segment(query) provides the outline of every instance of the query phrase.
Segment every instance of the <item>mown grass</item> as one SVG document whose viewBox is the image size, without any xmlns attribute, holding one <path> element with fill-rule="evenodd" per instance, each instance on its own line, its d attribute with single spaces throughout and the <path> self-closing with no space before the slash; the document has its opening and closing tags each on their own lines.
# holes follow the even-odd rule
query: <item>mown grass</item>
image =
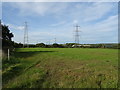
<svg viewBox="0 0 120 90">
<path fill-rule="evenodd" d="M 15 53 L 11 56 L 15 58 L 10 58 L 10 61 L 3 60 L 3 88 L 117 88 L 118 76 L 118 50 L 116 49 L 101 49 L 81 48 L 18 48 L 20 49 L 16 49 Z"/>
</svg>

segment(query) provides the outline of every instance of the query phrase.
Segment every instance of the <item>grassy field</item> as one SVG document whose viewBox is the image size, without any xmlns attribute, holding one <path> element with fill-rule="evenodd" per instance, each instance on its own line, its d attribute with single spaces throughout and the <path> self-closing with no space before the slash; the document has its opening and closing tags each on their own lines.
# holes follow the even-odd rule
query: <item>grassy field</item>
<svg viewBox="0 0 120 90">
<path fill-rule="evenodd" d="M 7 59 L 3 59 L 3 88 L 115 88 L 117 87 L 118 75 L 118 50 L 116 49 L 103 49 L 77 48 L 23 48 L 25 49 L 21 48 L 20 49 L 16 49 L 14 53 L 12 53 L 11 59 L 8 61 Z"/>
</svg>

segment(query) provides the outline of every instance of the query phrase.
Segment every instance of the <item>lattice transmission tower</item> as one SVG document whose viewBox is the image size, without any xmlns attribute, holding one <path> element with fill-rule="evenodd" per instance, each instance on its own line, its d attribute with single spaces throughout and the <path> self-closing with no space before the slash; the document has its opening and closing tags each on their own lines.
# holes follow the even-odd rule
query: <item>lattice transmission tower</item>
<svg viewBox="0 0 120 90">
<path fill-rule="evenodd" d="M 23 47 L 29 47 L 28 36 L 28 27 L 27 22 L 25 22 L 24 31 L 24 42 Z"/>
<path fill-rule="evenodd" d="M 81 26 L 76 25 L 75 28 L 75 44 L 79 44 L 79 31 L 80 33 L 79 28 Z"/>
<path fill-rule="evenodd" d="M 54 38 L 55 40 L 55 44 L 56 42 L 56 38 Z"/>
</svg>

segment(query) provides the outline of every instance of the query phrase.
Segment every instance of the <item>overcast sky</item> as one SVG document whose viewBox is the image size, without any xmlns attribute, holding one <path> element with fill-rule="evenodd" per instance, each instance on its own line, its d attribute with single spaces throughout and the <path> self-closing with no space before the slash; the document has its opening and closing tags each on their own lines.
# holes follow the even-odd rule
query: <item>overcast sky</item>
<svg viewBox="0 0 120 90">
<path fill-rule="evenodd" d="M 118 3 L 116 2 L 108 2 L 110 3 L 104 2 L 59 2 L 61 3 L 55 2 L 47 2 L 43 3 L 41 2 L 37 3 L 29 2 L 15 2 L 17 3 L 11 2 L 3 2 L 2 5 L 2 22 L 7 25 L 8 25 L 11 31 L 14 35 L 13 41 L 14 39 L 14 41 L 23 43 L 24 22 L 26 21 L 28 22 L 29 38 L 29 43 L 36 43 L 41 42 L 48 43 L 50 40 L 50 43 L 54 43 L 54 38 L 56 38 L 57 43 L 67 43 L 74 42 L 75 28 L 74 26 L 77 24 L 80 26 L 80 31 L 82 32 L 79 32 L 80 35 L 79 40 L 80 38 L 80 43 L 114 43 L 118 42 Z"/>
</svg>

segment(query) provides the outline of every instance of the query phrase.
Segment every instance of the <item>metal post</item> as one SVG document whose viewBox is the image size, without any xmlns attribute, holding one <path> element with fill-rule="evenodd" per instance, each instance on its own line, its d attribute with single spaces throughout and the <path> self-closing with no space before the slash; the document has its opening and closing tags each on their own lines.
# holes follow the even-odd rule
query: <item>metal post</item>
<svg viewBox="0 0 120 90">
<path fill-rule="evenodd" d="M 8 48 L 8 61 L 10 58 L 10 52 Z"/>
</svg>

